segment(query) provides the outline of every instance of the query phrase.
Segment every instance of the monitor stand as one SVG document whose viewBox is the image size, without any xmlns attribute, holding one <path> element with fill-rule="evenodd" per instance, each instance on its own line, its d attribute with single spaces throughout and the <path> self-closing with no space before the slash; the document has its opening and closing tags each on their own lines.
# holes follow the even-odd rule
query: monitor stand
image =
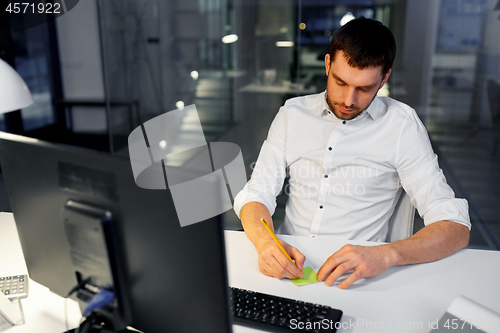
<svg viewBox="0 0 500 333">
<path fill-rule="evenodd" d="M 86 320 L 82 322 L 78 328 L 72 329 L 63 333 L 136 333 L 141 331 L 135 330 L 131 330 L 126 328 L 117 332 L 114 327 L 113 321 L 109 314 L 107 315 L 100 312 L 92 312 L 87 318 Z"/>
</svg>

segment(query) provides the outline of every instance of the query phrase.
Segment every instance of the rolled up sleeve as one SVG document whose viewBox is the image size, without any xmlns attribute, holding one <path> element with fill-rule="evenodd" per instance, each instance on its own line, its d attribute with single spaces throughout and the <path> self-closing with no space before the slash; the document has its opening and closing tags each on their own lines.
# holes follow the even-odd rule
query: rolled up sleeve
<svg viewBox="0 0 500 333">
<path fill-rule="evenodd" d="M 281 108 L 272 123 L 268 135 L 261 148 L 257 161 L 253 170 L 251 178 L 240 192 L 236 196 L 234 202 L 234 210 L 238 217 L 240 217 L 240 213 L 243 206 L 250 202 L 259 202 L 265 205 L 268 209 L 271 215 L 273 215 L 276 207 L 276 197 L 282 189 L 284 180 L 286 176 L 286 159 L 285 155 L 286 133 L 286 114 L 284 108 Z"/>
<path fill-rule="evenodd" d="M 438 157 L 433 152 L 427 132 L 417 115 L 413 112 L 412 116 L 407 119 L 401 129 L 398 141 L 396 156 L 396 166 L 402 185 L 406 192 L 410 197 L 411 203 L 415 206 L 422 217 L 425 225 L 444 220 L 452 221 L 467 226 L 470 231 L 471 225 L 469 215 L 469 209 L 467 201 L 464 199 L 456 198 L 454 192 L 448 184 L 444 175 L 438 164 Z"/>
</svg>

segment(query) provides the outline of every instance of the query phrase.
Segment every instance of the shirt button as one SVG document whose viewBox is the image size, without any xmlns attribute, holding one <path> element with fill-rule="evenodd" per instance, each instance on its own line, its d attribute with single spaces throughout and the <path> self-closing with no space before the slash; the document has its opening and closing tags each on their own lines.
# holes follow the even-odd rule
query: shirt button
<svg viewBox="0 0 500 333">
<path fill-rule="evenodd" d="M 331 151 L 332 149 L 332 147 L 327 148 Z"/>
<path fill-rule="evenodd" d="M 322 209 L 323 209 L 323 205 L 320 205 L 319 208 Z"/>
<path fill-rule="evenodd" d="M 328 178 L 328 175 L 326 174 L 325 173 L 324 178 Z"/>
<path fill-rule="evenodd" d="M 344 119 L 343 124 L 346 124 L 346 121 Z"/>
</svg>

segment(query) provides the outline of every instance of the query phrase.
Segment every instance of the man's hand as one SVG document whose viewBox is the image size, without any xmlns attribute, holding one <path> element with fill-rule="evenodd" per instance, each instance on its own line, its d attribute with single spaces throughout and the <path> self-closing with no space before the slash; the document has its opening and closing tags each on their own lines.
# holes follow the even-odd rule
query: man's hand
<svg viewBox="0 0 500 333">
<path fill-rule="evenodd" d="M 280 242 L 291 258 L 295 260 L 296 266 L 285 256 L 270 234 L 262 224 L 261 219 L 265 220 L 274 233 L 274 228 L 272 219 L 266 206 L 259 202 L 249 202 L 242 207 L 240 214 L 241 221 L 247 235 L 254 245 L 259 255 L 259 269 L 264 275 L 277 278 L 290 278 L 292 279 L 304 276 L 302 271 L 305 260 L 305 256 L 294 247 L 281 240 Z"/>
<path fill-rule="evenodd" d="M 351 270 L 355 270 L 352 274 L 338 285 L 339 289 L 344 289 L 350 286 L 356 281 L 362 278 L 372 277 L 381 273 L 394 264 L 395 260 L 395 254 L 388 245 L 372 246 L 345 245 L 326 260 L 318 272 L 317 277 L 318 281 L 325 281 L 325 285 L 330 286 L 341 276 Z"/>
<path fill-rule="evenodd" d="M 295 261 L 296 266 L 285 256 L 277 244 L 273 240 L 264 244 L 259 251 L 259 268 L 260 272 L 267 276 L 278 278 L 285 278 L 294 279 L 303 276 L 303 265 L 306 259 L 304 255 L 298 250 L 296 248 L 281 240 L 280 241 L 282 245 L 290 256 Z"/>
<path fill-rule="evenodd" d="M 342 289 L 349 287 L 356 281 L 362 278 L 372 277 L 381 273 L 391 266 L 421 263 L 438 260 L 468 245 L 469 239 L 469 227 L 450 221 L 438 221 L 428 225 L 409 238 L 392 243 L 376 246 L 364 246 L 346 245 L 327 259 L 318 272 L 317 277 L 318 281 L 325 281 L 326 286 L 331 286 L 339 277 L 351 270 L 355 271 L 349 277 L 340 283 L 338 287 Z"/>
</svg>

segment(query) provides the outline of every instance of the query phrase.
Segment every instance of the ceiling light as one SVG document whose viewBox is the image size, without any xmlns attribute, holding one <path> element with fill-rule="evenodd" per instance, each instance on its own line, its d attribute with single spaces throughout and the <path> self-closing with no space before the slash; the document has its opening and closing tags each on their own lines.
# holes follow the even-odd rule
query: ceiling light
<svg viewBox="0 0 500 333">
<path fill-rule="evenodd" d="M 277 41 L 276 44 L 277 47 L 292 47 L 294 46 L 294 42 L 290 41 Z"/>
<path fill-rule="evenodd" d="M 238 36 L 235 34 L 231 34 L 227 35 L 222 38 L 222 42 L 226 44 L 233 43 L 237 41 L 238 40 Z"/>
<path fill-rule="evenodd" d="M 351 12 L 347 12 L 342 18 L 340 21 L 340 25 L 342 26 L 349 22 L 350 21 L 356 18 L 354 16 Z"/>
</svg>

